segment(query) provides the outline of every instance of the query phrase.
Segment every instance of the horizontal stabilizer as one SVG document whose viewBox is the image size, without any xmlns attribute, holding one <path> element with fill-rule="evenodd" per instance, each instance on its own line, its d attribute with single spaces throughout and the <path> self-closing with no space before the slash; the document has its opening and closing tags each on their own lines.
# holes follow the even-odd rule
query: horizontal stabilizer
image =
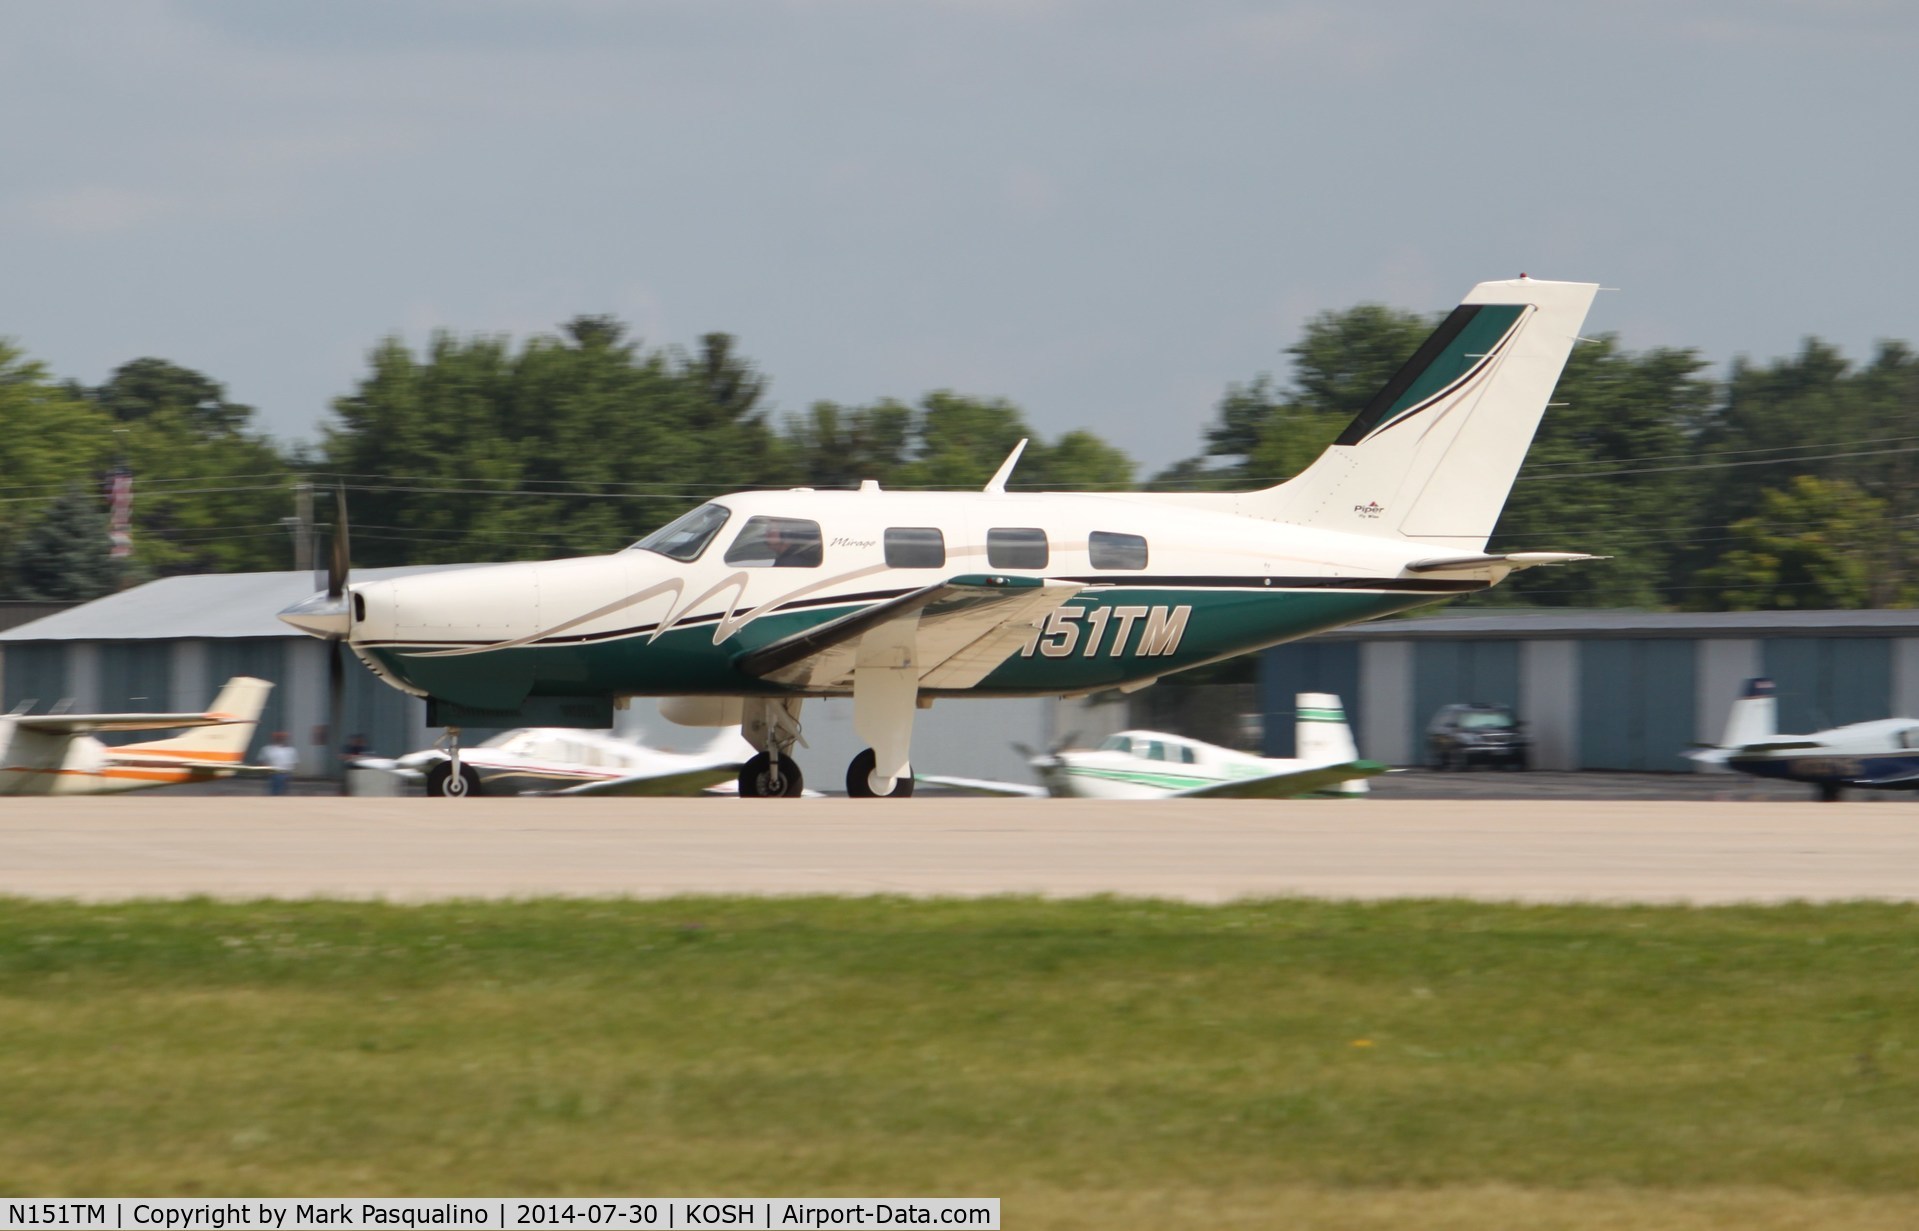
<svg viewBox="0 0 1919 1231">
<path fill-rule="evenodd" d="M 203 713 L 125 713 L 116 714 L 22 716 L 15 720 L 19 729 L 55 735 L 78 735 L 99 732 L 116 732 L 228 725 L 251 720 Z"/>
<path fill-rule="evenodd" d="M 1407 571 L 1418 573 L 1475 572 L 1494 567 L 1503 567 L 1510 571 L 1518 571 L 1532 567 L 1608 559 L 1611 557 L 1579 553 L 1557 552 L 1523 552 L 1519 553 L 1462 555 L 1418 560 L 1405 566 Z"/>
</svg>

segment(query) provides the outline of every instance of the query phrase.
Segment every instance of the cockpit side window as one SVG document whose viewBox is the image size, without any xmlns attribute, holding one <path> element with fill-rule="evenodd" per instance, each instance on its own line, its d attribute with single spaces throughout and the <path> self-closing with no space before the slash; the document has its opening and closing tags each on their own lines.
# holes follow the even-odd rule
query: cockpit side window
<svg viewBox="0 0 1919 1231">
<path fill-rule="evenodd" d="M 1919 748 L 1919 727 L 1907 727 L 1900 731 L 1898 738 L 1899 746 L 1906 749 L 1912 749 Z"/>
<path fill-rule="evenodd" d="M 823 559 L 822 538 L 819 523 L 810 520 L 764 516 L 755 516 L 747 520 L 725 555 L 725 563 L 743 567 L 819 567 Z"/>
<path fill-rule="evenodd" d="M 634 544 L 634 548 L 653 552 L 684 562 L 694 561 L 701 555 L 730 517 L 730 510 L 721 505 L 709 503 L 690 511 Z"/>
<path fill-rule="evenodd" d="M 1100 746 L 1101 751 L 1116 751 L 1124 753 L 1130 753 L 1132 745 L 1129 737 L 1122 735 L 1114 735 L 1108 737 Z"/>
</svg>

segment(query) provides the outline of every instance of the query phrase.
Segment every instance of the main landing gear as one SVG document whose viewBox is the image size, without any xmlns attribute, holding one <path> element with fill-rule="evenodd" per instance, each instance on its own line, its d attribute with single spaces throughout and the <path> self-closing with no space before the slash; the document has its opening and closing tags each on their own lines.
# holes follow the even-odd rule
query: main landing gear
<svg viewBox="0 0 1919 1231">
<path fill-rule="evenodd" d="M 918 673 L 910 662 L 910 648 L 904 665 L 861 663 L 854 672 L 854 722 L 857 733 L 871 745 L 854 758 L 847 769 L 846 790 L 852 798 L 905 798 L 913 795 L 914 780 L 908 758 L 913 723 L 918 703 Z M 744 799 L 801 795 L 804 777 L 791 755 L 794 746 L 801 745 L 799 714 L 803 698 L 744 698 L 741 733 L 757 752 L 739 772 L 739 793 Z"/>
</svg>

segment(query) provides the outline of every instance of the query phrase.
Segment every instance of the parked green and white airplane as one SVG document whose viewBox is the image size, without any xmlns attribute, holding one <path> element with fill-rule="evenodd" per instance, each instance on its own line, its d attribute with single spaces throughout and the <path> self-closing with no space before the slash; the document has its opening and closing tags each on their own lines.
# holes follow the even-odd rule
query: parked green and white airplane
<svg viewBox="0 0 1919 1231">
<path fill-rule="evenodd" d="M 1005 490 L 1018 448 L 981 492 L 887 492 L 869 480 L 856 491 L 758 491 L 719 497 L 614 555 L 483 567 L 350 584 L 342 523 L 324 592 L 281 613 L 296 628 L 344 643 L 387 683 L 427 699 L 430 725 L 447 726 L 456 758 L 459 726 L 610 726 L 612 709 L 630 696 L 660 696 L 666 716 L 689 725 L 740 725 L 756 753 L 739 775 L 743 796 L 797 795 L 803 778 L 792 758 L 806 697 L 852 696 L 856 731 L 870 746 L 847 769 L 847 790 L 858 797 L 911 794 L 910 747 L 915 710 L 952 696 L 1042 696 L 1145 687 L 1164 675 L 1491 586 L 1519 568 L 1593 558 L 1563 551 L 1487 555 L 1488 538 L 1598 287 L 1522 278 L 1477 285 L 1329 448 L 1295 479 L 1247 493 L 1016 493 Z"/>
</svg>

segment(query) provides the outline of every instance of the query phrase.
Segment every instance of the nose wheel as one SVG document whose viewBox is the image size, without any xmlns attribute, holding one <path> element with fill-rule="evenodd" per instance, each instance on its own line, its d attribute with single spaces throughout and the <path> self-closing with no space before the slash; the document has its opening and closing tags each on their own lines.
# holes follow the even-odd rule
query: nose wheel
<svg viewBox="0 0 1919 1231">
<path fill-rule="evenodd" d="M 742 768 L 738 780 L 739 795 L 743 798 L 796 797 L 803 792 L 803 777 L 798 764 L 789 757 L 783 755 L 775 756 L 762 752 L 749 759 Z"/>
<path fill-rule="evenodd" d="M 436 764 L 426 775 L 426 791 L 429 796 L 458 798 L 475 797 L 486 794 L 478 776 L 471 767 L 449 761 Z"/>
<path fill-rule="evenodd" d="M 874 749 L 868 748 L 855 757 L 849 765 L 846 782 L 848 796 L 855 798 L 904 798 L 913 795 L 914 780 L 909 769 L 906 774 L 888 781 L 875 773 L 877 759 Z"/>
</svg>

